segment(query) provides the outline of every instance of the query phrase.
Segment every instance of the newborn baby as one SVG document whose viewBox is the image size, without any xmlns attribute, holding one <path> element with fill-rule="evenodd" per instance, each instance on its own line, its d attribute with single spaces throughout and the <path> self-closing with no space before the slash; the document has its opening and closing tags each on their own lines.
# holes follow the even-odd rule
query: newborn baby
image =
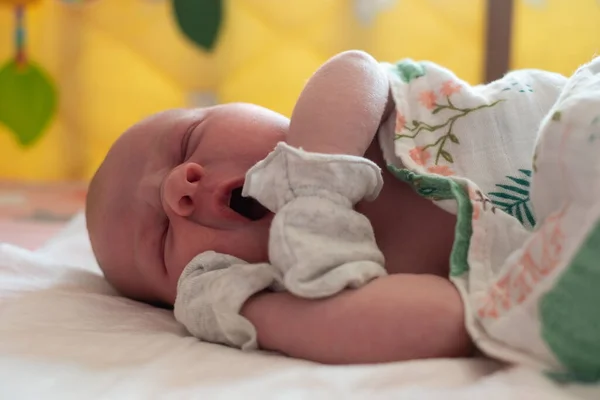
<svg viewBox="0 0 600 400">
<path fill-rule="evenodd" d="M 116 141 L 90 185 L 86 214 L 93 251 L 108 281 L 127 297 L 159 305 L 175 305 L 175 316 L 199 338 L 245 348 L 260 348 L 323 363 L 381 362 L 419 358 L 464 356 L 472 353 L 472 339 L 487 354 L 509 361 L 556 367 L 558 356 L 539 343 L 539 334 L 507 335 L 489 327 L 511 310 L 512 292 L 500 295 L 502 307 L 490 309 L 490 298 L 510 271 L 539 233 L 532 230 L 555 220 L 552 207 L 535 214 L 535 193 L 528 191 L 544 129 L 568 80 L 560 75 L 539 71 L 516 71 L 487 86 L 472 87 L 438 65 L 404 60 L 396 64 L 378 63 L 366 53 L 351 51 L 332 58 L 312 76 L 300 97 L 290 121 L 274 112 L 248 104 L 232 104 L 194 110 L 175 110 L 157 114 L 132 127 Z"/>
<path fill-rule="evenodd" d="M 315 152 L 366 156 L 382 167 L 386 165 L 374 136 L 382 123 L 393 129 L 393 104 L 389 99 L 389 82 L 385 70 L 369 56 L 360 52 L 348 52 L 333 58 L 312 77 L 300 99 L 291 120 L 266 109 L 246 104 L 228 104 L 205 109 L 165 111 L 132 127 L 116 141 L 90 185 L 86 211 L 89 232 L 95 255 L 109 282 L 127 297 L 156 304 L 174 305 L 177 294 L 177 285 L 182 271 L 194 257 L 207 251 L 231 255 L 250 263 L 268 262 L 269 229 L 274 215 L 240 195 L 247 171 L 271 152 L 281 141 Z M 423 357 L 459 356 L 470 353 L 470 342 L 465 332 L 462 305 L 457 291 L 447 279 L 449 253 L 453 242 L 454 217 L 421 197 L 408 185 L 383 170 L 383 190 L 373 202 L 358 202 L 355 209 L 370 220 L 379 248 L 386 258 L 385 267 L 392 275 L 377 279 L 358 290 L 348 290 L 329 298 L 317 300 L 301 299 L 287 292 L 261 292 L 245 303 L 242 312 L 256 328 L 260 348 L 278 351 L 292 356 L 330 363 L 374 362 Z"/>
</svg>

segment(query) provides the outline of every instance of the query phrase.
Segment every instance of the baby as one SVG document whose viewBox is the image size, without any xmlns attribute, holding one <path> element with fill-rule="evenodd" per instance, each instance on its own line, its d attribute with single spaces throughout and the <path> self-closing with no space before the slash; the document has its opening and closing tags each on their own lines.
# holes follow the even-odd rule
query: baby
<svg viewBox="0 0 600 400">
<path fill-rule="evenodd" d="M 357 363 L 393 361 L 419 358 L 468 356 L 473 351 L 472 340 L 486 353 L 497 358 L 572 373 L 582 363 L 568 364 L 539 333 L 543 318 L 512 312 L 525 304 L 540 309 L 541 291 L 526 301 L 536 285 L 545 286 L 545 294 L 572 260 L 559 260 L 560 236 L 555 225 L 563 203 L 536 205 L 532 172 L 556 163 L 544 141 L 571 81 L 559 75 L 540 71 L 517 71 L 490 85 L 471 87 L 440 66 L 407 60 L 394 64 L 379 63 L 363 52 L 351 51 L 334 56 L 312 76 L 301 95 L 290 119 L 251 104 L 228 104 L 204 109 L 167 111 L 151 117 L 130 128 L 116 141 L 91 183 L 86 210 L 88 229 L 94 253 L 108 281 L 127 297 L 155 304 L 174 306 L 176 317 L 198 338 L 248 349 L 256 347 L 322 363 Z M 534 245 L 549 236 L 552 272 L 531 271 L 524 279 L 525 293 L 516 293 L 513 272 L 538 256 Z M 595 61 L 570 79 L 589 79 L 583 86 L 592 87 L 598 65 Z"/>
</svg>

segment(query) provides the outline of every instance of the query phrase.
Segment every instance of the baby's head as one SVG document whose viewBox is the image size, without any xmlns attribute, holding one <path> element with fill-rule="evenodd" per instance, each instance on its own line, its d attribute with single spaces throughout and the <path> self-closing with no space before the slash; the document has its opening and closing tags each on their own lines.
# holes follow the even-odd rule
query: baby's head
<svg viewBox="0 0 600 400">
<path fill-rule="evenodd" d="M 178 280 L 184 268 L 196 255 L 209 250 L 232 255 L 250 262 L 267 261 L 268 230 L 273 217 L 253 201 L 240 197 L 246 171 L 273 150 L 277 142 L 284 140 L 289 123 L 287 118 L 261 107 L 245 104 L 229 104 L 203 109 L 166 111 L 147 118 L 129 129 L 115 142 L 90 184 L 86 209 L 87 227 L 95 256 L 108 281 L 125 296 L 147 302 L 173 305 Z"/>
</svg>

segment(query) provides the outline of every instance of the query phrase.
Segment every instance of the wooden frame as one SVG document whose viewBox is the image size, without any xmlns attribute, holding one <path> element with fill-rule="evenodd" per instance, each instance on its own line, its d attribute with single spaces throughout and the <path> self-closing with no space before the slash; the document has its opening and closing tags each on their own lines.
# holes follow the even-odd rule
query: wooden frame
<svg viewBox="0 0 600 400">
<path fill-rule="evenodd" d="M 485 74 L 484 78 L 487 83 L 502 77 L 510 68 L 511 40 L 514 4 L 514 0 L 487 0 L 486 31 L 485 54 Z"/>
</svg>

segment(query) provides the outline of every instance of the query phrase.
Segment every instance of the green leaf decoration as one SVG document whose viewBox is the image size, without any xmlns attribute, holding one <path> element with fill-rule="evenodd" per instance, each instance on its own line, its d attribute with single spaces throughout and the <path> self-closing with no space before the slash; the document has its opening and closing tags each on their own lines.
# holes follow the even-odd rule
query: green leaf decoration
<svg viewBox="0 0 600 400">
<path fill-rule="evenodd" d="M 530 198 L 530 179 L 532 174 L 532 170 L 519 169 L 520 176 L 508 176 L 506 177 L 512 184 L 495 184 L 499 190 L 488 194 L 489 198 L 495 206 L 516 218 L 525 226 L 534 227 L 536 223 L 535 218 L 531 209 Z"/>
<path fill-rule="evenodd" d="M 0 122 L 7 126 L 15 135 L 21 145 L 27 147 L 31 146 L 41 137 L 57 108 L 57 92 L 51 80 L 40 66 L 30 63 L 19 67 L 15 61 L 10 61 L 0 69 Z"/>
<path fill-rule="evenodd" d="M 531 170 L 519 169 L 519 173 L 520 172 L 528 177 L 531 177 L 532 173 L 532 171 Z"/>
<path fill-rule="evenodd" d="M 216 43 L 223 16 L 223 8 L 221 0 L 173 0 L 173 8 L 176 19 L 180 28 L 185 35 L 196 44 L 205 50 L 209 51 L 213 49 Z"/>
<path fill-rule="evenodd" d="M 449 134 L 449 138 L 451 141 L 452 142 L 456 144 L 460 144 L 459 140 L 457 136 L 453 134 Z"/>
<path fill-rule="evenodd" d="M 396 63 L 396 69 L 397 67 L 399 77 L 406 83 L 408 83 L 415 79 L 416 79 L 425 75 L 425 69 L 422 64 L 418 63 L 411 59 L 406 59 Z"/>
<path fill-rule="evenodd" d="M 500 188 L 504 189 L 508 192 L 514 192 L 519 194 L 523 196 L 527 196 L 529 195 L 529 191 L 528 189 L 524 189 L 521 187 L 516 186 L 508 185 L 497 184 L 496 186 Z"/>
<path fill-rule="evenodd" d="M 442 150 L 441 149 L 440 154 L 444 159 L 450 163 L 453 163 L 453 159 L 452 155 L 448 152 L 444 150 Z"/>
<path fill-rule="evenodd" d="M 561 111 L 557 111 L 551 116 L 552 121 L 559 122 L 560 122 L 562 115 Z"/>
</svg>

